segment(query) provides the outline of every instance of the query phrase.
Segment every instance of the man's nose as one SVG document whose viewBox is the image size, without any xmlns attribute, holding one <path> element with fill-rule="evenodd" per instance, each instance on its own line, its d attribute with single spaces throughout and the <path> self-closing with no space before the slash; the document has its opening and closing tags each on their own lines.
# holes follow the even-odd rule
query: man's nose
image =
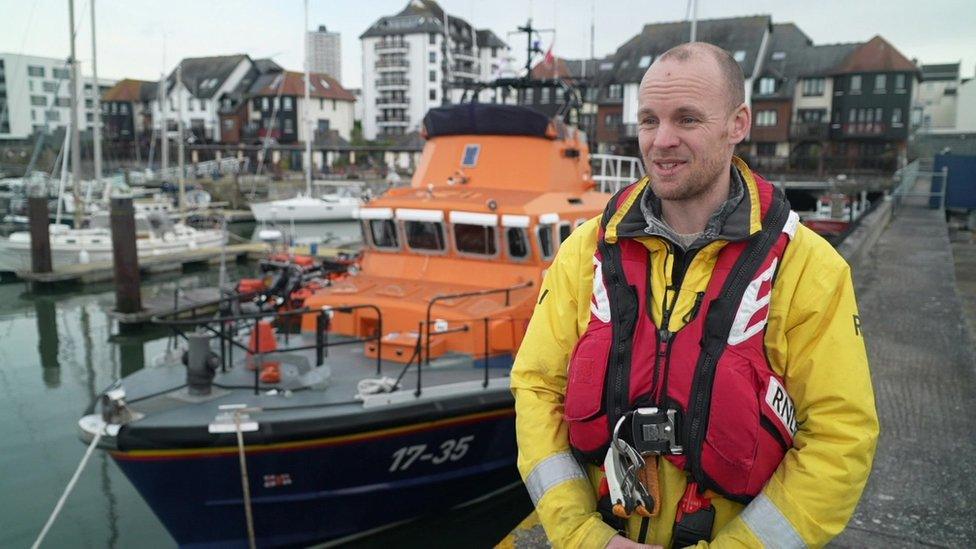
<svg viewBox="0 0 976 549">
<path fill-rule="evenodd" d="M 662 149 L 673 148 L 679 146 L 679 141 L 676 129 L 670 124 L 662 122 L 656 130 L 652 144 L 654 148 Z"/>
</svg>

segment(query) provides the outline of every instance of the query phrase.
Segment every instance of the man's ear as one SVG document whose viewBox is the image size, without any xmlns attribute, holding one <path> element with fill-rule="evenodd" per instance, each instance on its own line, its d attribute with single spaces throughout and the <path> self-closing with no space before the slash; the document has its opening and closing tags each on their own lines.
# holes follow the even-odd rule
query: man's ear
<svg viewBox="0 0 976 549">
<path fill-rule="evenodd" d="M 748 105 L 742 103 L 735 109 L 731 122 L 729 136 L 729 140 L 731 144 L 738 144 L 747 138 L 751 129 L 751 110 Z"/>
</svg>

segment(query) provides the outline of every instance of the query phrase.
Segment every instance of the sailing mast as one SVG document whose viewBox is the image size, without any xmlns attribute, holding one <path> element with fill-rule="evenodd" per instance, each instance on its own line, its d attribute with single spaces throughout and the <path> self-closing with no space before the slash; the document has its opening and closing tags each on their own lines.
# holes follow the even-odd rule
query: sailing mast
<svg viewBox="0 0 976 549">
<path fill-rule="evenodd" d="M 74 0 L 68 0 L 69 6 L 70 57 L 69 62 L 71 66 L 70 79 L 70 119 L 71 143 L 70 149 L 71 159 L 71 177 L 74 207 L 74 228 L 81 228 L 84 210 L 81 197 L 81 188 L 80 175 L 81 171 L 80 138 L 78 126 L 78 94 L 79 78 L 75 47 L 75 31 Z"/>
<path fill-rule="evenodd" d="M 96 29 L 95 0 L 91 0 L 91 35 L 92 43 L 93 103 L 94 107 L 93 126 L 93 149 L 94 161 L 95 181 L 100 184 L 102 181 L 102 161 L 101 138 L 101 115 L 100 92 L 97 69 Z M 106 199 L 110 197 L 111 193 L 111 188 L 107 185 L 103 195 Z"/>
<path fill-rule="evenodd" d="M 304 26 L 302 35 L 304 42 L 304 97 L 303 120 L 306 132 L 305 147 L 306 158 L 305 165 L 305 172 L 306 192 L 307 196 L 312 197 L 311 186 L 311 177 L 312 155 L 311 149 L 312 133 L 309 114 L 310 106 L 310 81 L 308 51 L 308 0 L 304 0 Z"/>
<path fill-rule="evenodd" d="M 182 223 L 186 222 L 185 170 L 185 149 L 184 128 L 183 95 L 180 87 L 183 81 L 182 74 L 182 59 L 177 68 L 176 84 L 175 88 L 177 93 L 178 103 L 178 165 L 179 209 Z"/>
</svg>

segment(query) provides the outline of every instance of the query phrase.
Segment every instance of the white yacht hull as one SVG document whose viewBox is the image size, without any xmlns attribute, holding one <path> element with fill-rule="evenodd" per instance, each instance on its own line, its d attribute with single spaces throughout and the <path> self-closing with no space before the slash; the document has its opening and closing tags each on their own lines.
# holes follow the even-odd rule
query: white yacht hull
<svg viewBox="0 0 976 549">
<path fill-rule="evenodd" d="M 325 198 L 303 197 L 250 204 L 251 211 L 258 222 L 312 222 L 356 219 L 361 204 L 360 200 L 353 197 L 331 197 L 327 194 Z"/>
<path fill-rule="evenodd" d="M 111 261 L 113 257 L 112 250 L 111 235 L 106 231 L 88 230 L 51 236 L 51 252 L 53 269 L 58 269 L 72 264 Z M 197 230 L 182 234 L 167 233 L 161 237 L 137 239 L 137 251 L 140 258 L 171 254 L 199 248 L 218 247 L 225 243 L 225 238 L 221 230 Z M 0 272 L 17 272 L 31 269 L 31 243 L 29 233 L 13 233 L 10 238 L 0 240 Z"/>
</svg>

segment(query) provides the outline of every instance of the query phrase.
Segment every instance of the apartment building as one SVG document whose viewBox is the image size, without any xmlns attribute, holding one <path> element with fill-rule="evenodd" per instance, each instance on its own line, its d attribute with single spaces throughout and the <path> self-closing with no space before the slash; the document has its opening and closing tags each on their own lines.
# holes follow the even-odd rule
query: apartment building
<svg viewBox="0 0 976 549">
<path fill-rule="evenodd" d="M 0 140 L 12 140 L 25 139 L 38 132 L 47 132 L 67 128 L 70 121 L 70 69 L 65 59 L 5 53 L 0 53 Z M 90 131 L 95 120 L 94 93 L 101 93 L 114 86 L 116 81 L 101 77 L 96 85 L 91 77 L 79 76 L 77 87 L 79 128 L 83 131 Z M 79 72 L 82 66 L 78 62 Z"/>
<path fill-rule="evenodd" d="M 419 130 L 423 117 L 430 108 L 459 100 L 464 90 L 487 78 L 496 66 L 500 68 L 507 53 L 507 46 L 493 34 L 481 33 L 465 20 L 448 14 L 433 0 L 411 0 L 404 9 L 394 15 L 380 18 L 361 35 L 363 82 L 363 136 L 368 139 L 401 135 Z"/>
<path fill-rule="evenodd" d="M 317 30 L 308 31 L 306 36 L 309 68 L 310 72 L 327 74 L 340 83 L 342 79 L 341 66 L 341 33 L 328 31 L 325 25 L 320 25 Z"/>
<path fill-rule="evenodd" d="M 960 63 L 951 63 L 947 64 L 928 64 L 920 66 L 921 78 L 913 111 L 913 123 L 923 130 L 953 129 L 956 124 L 956 118 L 958 94 L 961 84 Z"/>
</svg>

